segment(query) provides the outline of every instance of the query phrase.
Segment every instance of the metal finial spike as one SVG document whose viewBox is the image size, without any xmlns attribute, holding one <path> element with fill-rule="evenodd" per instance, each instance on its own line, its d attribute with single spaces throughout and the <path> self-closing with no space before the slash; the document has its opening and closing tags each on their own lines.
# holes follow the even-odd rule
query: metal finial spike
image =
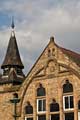
<svg viewBox="0 0 80 120">
<path fill-rule="evenodd" d="M 14 17 L 12 17 L 12 23 L 11 26 L 13 30 L 15 26 L 14 23 Z"/>
</svg>

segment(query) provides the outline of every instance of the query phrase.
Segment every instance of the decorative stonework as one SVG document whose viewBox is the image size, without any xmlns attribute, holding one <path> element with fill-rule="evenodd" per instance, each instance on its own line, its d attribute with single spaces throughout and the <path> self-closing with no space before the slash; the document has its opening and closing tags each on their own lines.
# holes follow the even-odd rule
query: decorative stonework
<svg viewBox="0 0 80 120">
<path fill-rule="evenodd" d="M 37 120 L 37 116 L 43 114 L 41 113 L 37 113 L 37 99 L 45 99 L 46 101 L 46 120 L 50 120 L 50 115 L 54 114 L 50 112 L 50 104 L 52 103 L 53 97 L 59 105 L 59 111 L 55 112 L 58 114 L 60 114 L 60 120 L 64 120 L 64 116 L 65 112 L 63 109 L 64 108 L 63 103 L 63 95 L 68 95 L 68 93 L 66 94 L 63 93 L 63 85 L 65 84 L 66 80 L 70 80 L 69 81 L 73 86 L 73 94 L 71 95 L 74 95 L 74 110 L 73 108 L 74 114 L 74 120 L 78 120 L 78 114 L 77 116 L 78 110 L 78 101 L 80 98 L 80 74 L 78 70 L 79 68 L 75 62 L 67 56 L 65 54 L 60 47 L 57 46 L 53 38 L 51 38 L 49 43 L 39 58 L 36 62 L 31 70 L 26 77 L 22 85 L 18 86 L 17 85 L 15 86 L 13 85 L 11 86 L 7 84 L 7 85 L 0 86 L 0 119 L 3 120 L 12 120 L 13 118 L 12 114 L 13 116 L 14 106 L 8 102 L 11 99 L 14 92 L 17 92 L 20 99 L 20 103 L 17 106 L 17 114 L 20 115 L 19 118 L 16 119 L 21 120 L 25 120 L 25 116 L 27 120 L 27 118 L 32 117 L 35 119 L 33 120 Z M 27 105 L 27 101 L 29 101 L 31 105 L 32 107 L 33 105 L 33 114 L 29 115 L 25 114 L 25 106 Z M 40 88 L 40 84 L 45 89 L 46 95 L 44 96 L 37 96 L 37 89 Z M 5 89 L 5 91 L 7 92 L 3 93 Z M 14 91 L 9 91 L 9 90 L 13 90 Z M 68 112 L 70 111 L 66 111 L 66 113 Z M 70 92 L 69 95 L 71 94 Z M 50 56 L 49 54 L 50 52 Z"/>
</svg>

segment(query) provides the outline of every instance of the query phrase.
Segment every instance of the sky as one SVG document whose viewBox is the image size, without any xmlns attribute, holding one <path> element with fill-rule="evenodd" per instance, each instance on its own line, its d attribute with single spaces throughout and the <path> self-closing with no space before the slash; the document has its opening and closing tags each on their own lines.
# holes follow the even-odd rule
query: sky
<svg viewBox="0 0 80 120">
<path fill-rule="evenodd" d="M 15 28 L 15 32 L 18 45 L 21 57 L 22 60 L 25 67 L 24 71 L 26 75 L 27 74 L 37 59 L 44 49 L 48 43 L 51 36 L 54 36 L 55 40 L 55 42 L 59 45 L 63 47 L 74 51 L 80 53 L 80 0 L 0 0 L 0 65 L 1 65 L 3 61 L 5 56 L 8 43 L 10 38 L 11 32 L 11 22 L 12 16 L 14 16 Z"/>
</svg>

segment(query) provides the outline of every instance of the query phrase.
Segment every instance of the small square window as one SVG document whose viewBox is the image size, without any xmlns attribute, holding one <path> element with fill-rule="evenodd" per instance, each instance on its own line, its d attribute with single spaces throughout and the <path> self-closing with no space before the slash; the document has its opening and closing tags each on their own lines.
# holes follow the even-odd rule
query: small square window
<svg viewBox="0 0 80 120">
<path fill-rule="evenodd" d="M 46 100 L 44 99 L 37 99 L 37 112 L 45 112 L 46 110 Z"/>
</svg>

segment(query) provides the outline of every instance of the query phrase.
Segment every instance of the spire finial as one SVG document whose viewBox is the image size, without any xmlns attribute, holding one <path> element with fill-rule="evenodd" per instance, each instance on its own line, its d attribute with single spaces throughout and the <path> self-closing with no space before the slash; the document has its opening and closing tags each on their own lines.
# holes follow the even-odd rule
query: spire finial
<svg viewBox="0 0 80 120">
<path fill-rule="evenodd" d="M 11 35 L 13 38 L 15 36 L 14 27 L 15 27 L 14 22 L 14 16 L 12 16 L 12 21 L 11 26 L 12 30 Z"/>
<path fill-rule="evenodd" d="M 52 35 L 50 38 L 51 43 L 52 42 L 54 42 L 54 37 Z"/>
<path fill-rule="evenodd" d="M 11 26 L 13 30 L 15 26 L 14 23 L 14 16 L 12 16 L 12 21 Z"/>
</svg>

